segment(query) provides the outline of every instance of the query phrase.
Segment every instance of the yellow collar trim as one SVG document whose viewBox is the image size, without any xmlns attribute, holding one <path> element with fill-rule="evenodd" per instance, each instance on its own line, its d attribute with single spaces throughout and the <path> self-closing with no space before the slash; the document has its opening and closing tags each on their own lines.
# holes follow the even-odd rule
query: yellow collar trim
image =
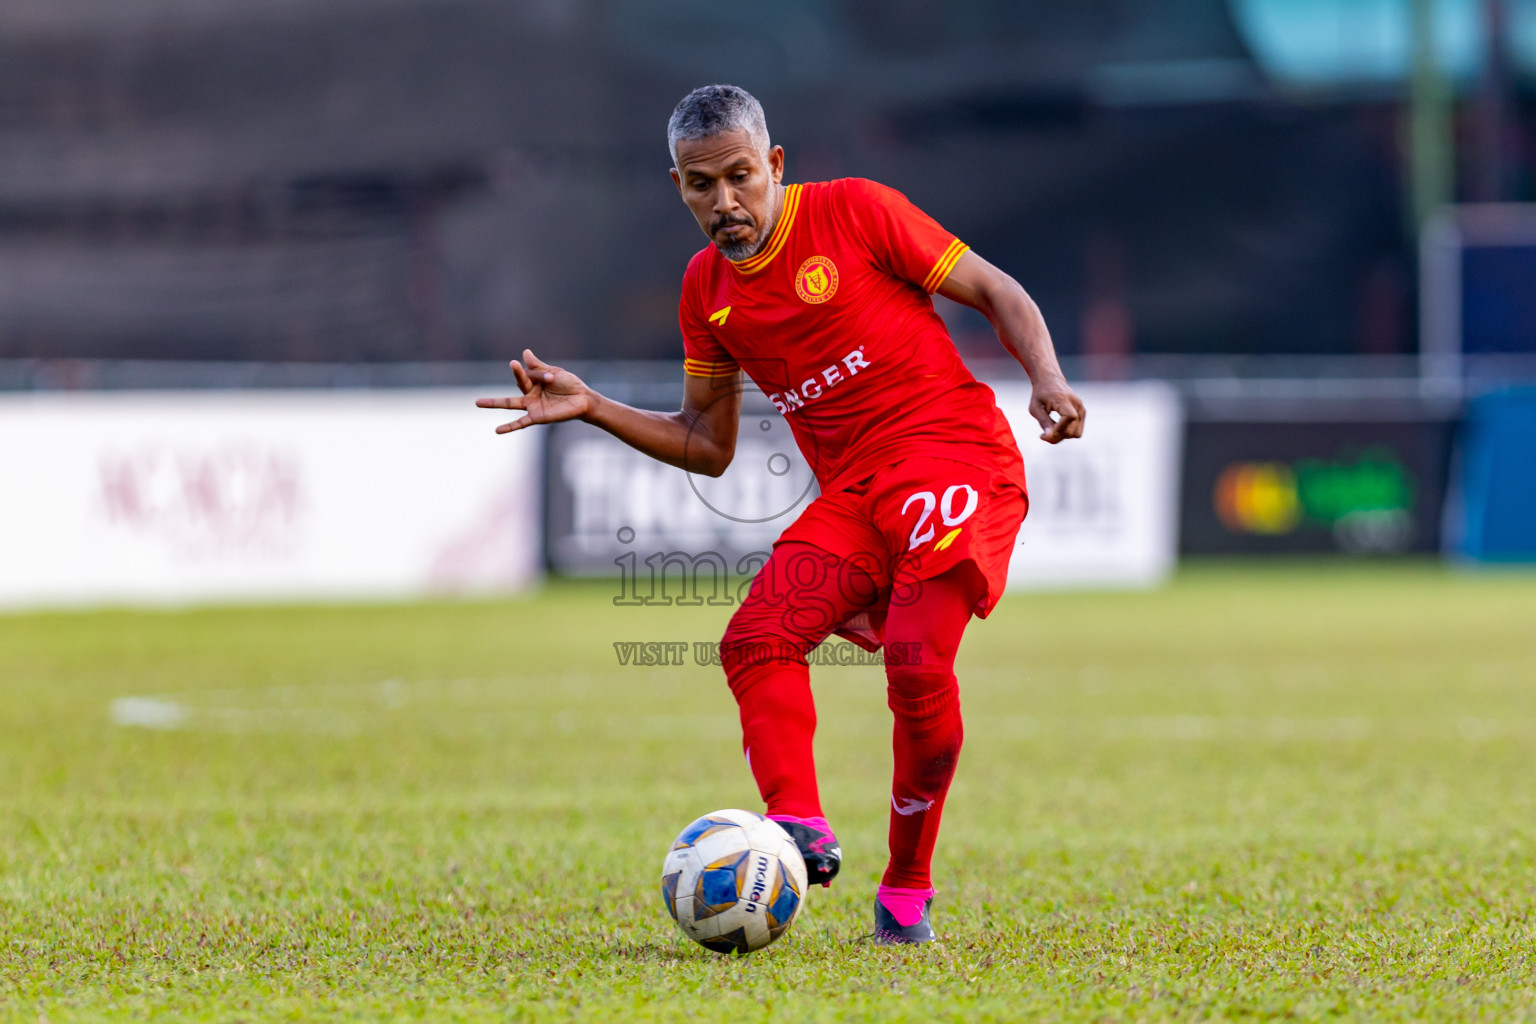
<svg viewBox="0 0 1536 1024">
<path fill-rule="evenodd" d="M 730 263 L 737 270 L 746 274 L 751 274 L 764 269 L 784 247 L 788 239 L 799 204 L 801 185 L 793 184 L 786 187 L 783 210 L 767 245 L 755 256 L 739 263 Z"/>
</svg>

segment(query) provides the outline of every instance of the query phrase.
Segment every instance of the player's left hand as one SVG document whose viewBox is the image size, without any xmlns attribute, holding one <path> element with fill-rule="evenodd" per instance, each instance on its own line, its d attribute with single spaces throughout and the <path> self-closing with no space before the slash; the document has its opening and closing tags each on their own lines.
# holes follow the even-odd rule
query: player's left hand
<svg viewBox="0 0 1536 1024">
<path fill-rule="evenodd" d="M 501 398 L 481 398 L 476 401 L 477 407 L 510 410 L 523 410 L 527 415 L 496 427 L 497 434 L 510 433 L 536 424 L 557 422 L 584 417 L 593 409 L 598 397 L 579 377 L 567 370 L 542 361 L 529 349 L 525 349 L 522 362 L 513 359 L 509 364 L 522 395 Z"/>
<path fill-rule="evenodd" d="M 1082 401 L 1071 389 L 1064 380 L 1044 380 L 1034 384 L 1029 410 L 1042 428 L 1041 439 L 1052 445 L 1069 438 L 1078 438 L 1082 436 L 1086 413 Z"/>
</svg>

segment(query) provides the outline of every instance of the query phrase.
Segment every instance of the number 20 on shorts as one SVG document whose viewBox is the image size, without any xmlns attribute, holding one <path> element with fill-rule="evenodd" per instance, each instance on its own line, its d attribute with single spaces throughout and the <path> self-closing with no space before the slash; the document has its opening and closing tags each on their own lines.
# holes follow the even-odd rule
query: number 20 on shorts
<svg viewBox="0 0 1536 1024">
<path fill-rule="evenodd" d="M 922 506 L 916 523 L 910 536 L 909 551 L 935 538 L 936 528 L 930 521 L 935 509 L 939 512 L 942 523 L 949 527 L 955 527 L 965 522 L 977 509 L 979 502 L 978 492 L 965 483 L 949 486 L 943 493 L 942 498 L 936 498 L 934 492 L 926 490 L 912 493 L 905 501 L 901 509 L 902 516 L 917 501 Z M 955 506 L 963 494 L 963 504 L 957 513 Z"/>
</svg>

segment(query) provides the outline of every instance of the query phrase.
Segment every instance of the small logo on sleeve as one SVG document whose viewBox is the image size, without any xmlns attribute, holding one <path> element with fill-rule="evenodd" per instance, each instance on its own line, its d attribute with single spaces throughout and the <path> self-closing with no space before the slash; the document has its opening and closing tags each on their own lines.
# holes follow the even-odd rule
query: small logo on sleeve
<svg viewBox="0 0 1536 1024">
<path fill-rule="evenodd" d="M 838 287 L 838 272 L 832 261 L 826 257 L 817 255 L 809 258 L 799 267 L 795 277 L 795 286 L 798 296 L 804 301 L 811 304 L 820 304 L 832 298 Z"/>
<path fill-rule="evenodd" d="M 730 305 L 711 314 L 708 318 L 709 321 L 723 327 L 729 314 L 733 308 Z"/>
</svg>

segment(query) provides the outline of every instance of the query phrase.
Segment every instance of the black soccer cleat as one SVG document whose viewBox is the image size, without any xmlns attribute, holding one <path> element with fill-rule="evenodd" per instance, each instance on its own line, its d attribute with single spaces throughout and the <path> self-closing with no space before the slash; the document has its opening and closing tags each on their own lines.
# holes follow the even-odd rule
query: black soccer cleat
<svg viewBox="0 0 1536 1024">
<path fill-rule="evenodd" d="M 838 873 L 841 865 L 841 850 L 836 838 L 823 819 L 795 819 L 773 818 L 795 843 L 803 858 L 806 870 L 808 884 L 828 886 Z"/>
<path fill-rule="evenodd" d="M 921 918 L 912 925 L 902 926 L 877 897 L 875 903 L 875 925 L 873 939 L 879 945 L 918 945 L 935 941 L 936 937 L 932 927 L 930 914 L 933 898 L 929 897 L 924 903 Z"/>
</svg>

